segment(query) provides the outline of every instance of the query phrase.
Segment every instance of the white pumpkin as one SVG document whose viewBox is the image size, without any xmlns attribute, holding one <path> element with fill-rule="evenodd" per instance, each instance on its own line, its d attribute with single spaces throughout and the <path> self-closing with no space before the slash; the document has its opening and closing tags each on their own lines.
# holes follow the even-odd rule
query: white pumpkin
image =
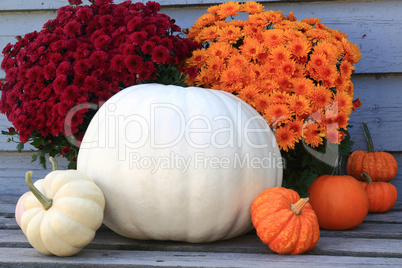
<svg viewBox="0 0 402 268">
<path fill-rule="evenodd" d="M 57 170 L 57 164 L 53 158 L 50 158 L 53 165 L 53 171 L 47 175 L 44 179 L 39 179 L 33 185 L 31 179 L 32 171 L 26 173 L 26 183 L 31 191 L 27 193 L 20 199 L 23 207 L 22 209 L 18 204 L 19 215 L 16 215 L 16 219 L 31 245 L 40 252 L 47 255 L 68 256 L 74 255 L 79 252 L 92 241 L 97 230 L 102 225 L 105 202 L 103 194 L 94 181 L 85 174 L 76 170 Z"/>
<path fill-rule="evenodd" d="M 252 107 L 233 95 L 222 91 L 190 87 L 168 86 L 156 84 L 146 84 L 133 86 L 122 90 L 111 98 L 101 107 L 92 120 L 83 138 L 78 157 L 77 169 L 89 175 L 103 191 L 106 201 L 104 224 L 120 235 L 131 238 L 140 239 L 171 240 L 193 242 L 206 242 L 230 238 L 243 234 L 252 228 L 250 209 L 252 201 L 265 189 L 282 185 L 282 167 L 281 156 L 275 138 L 265 121 Z"/>
</svg>

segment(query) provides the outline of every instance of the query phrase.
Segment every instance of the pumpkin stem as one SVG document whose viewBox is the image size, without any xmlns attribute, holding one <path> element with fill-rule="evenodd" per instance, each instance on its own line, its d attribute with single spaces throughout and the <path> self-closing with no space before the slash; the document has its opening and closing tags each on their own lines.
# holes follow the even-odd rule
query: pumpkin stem
<svg viewBox="0 0 402 268">
<path fill-rule="evenodd" d="M 363 132 L 366 140 L 368 151 L 369 152 L 374 152 L 374 148 L 372 138 L 366 123 L 365 121 L 361 121 L 362 126 L 363 128 Z"/>
<path fill-rule="evenodd" d="M 32 182 L 32 171 L 30 171 L 26 173 L 26 178 L 25 176 L 26 183 L 28 187 L 30 190 L 43 206 L 45 210 L 48 210 L 52 205 L 52 199 L 50 199 L 45 196 L 36 188 Z"/>
<path fill-rule="evenodd" d="M 360 176 L 364 178 L 367 182 L 367 184 L 368 184 L 372 183 L 372 179 L 371 178 L 367 173 L 363 172 Z"/>
<path fill-rule="evenodd" d="M 306 198 L 302 198 L 298 200 L 295 204 L 291 204 L 290 210 L 291 209 L 296 215 L 300 215 L 302 212 L 303 207 L 308 203 L 309 199 L 308 197 Z"/>
<path fill-rule="evenodd" d="M 56 160 L 51 156 L 50 155 L 49 159 L 52 164 L 52 167 L 53 171 L 58 170 L 58 164 Z"/>
</svg>

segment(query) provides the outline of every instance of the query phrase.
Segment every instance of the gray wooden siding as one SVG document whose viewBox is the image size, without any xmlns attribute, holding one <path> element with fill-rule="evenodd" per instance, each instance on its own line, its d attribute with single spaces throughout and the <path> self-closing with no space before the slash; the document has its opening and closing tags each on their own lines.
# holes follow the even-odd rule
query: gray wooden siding
<svg viewBox="0 0 402 268">
<path fill-rule="evenodd" d="M 349 123 L 355 127 L 349 129 L 355 143 L 354 150 L 366 149 L 364 138 L 360 125 L 360 121 L 365 120 L 368 124 L 374 140 L 375 148 L 379 150 L 391 151 L 397 158 L 397 162 L 401 165 L 402 140 L 400 136 L 402 129 L 402 26 L 402 18 L 400 14 L 402 10 L 402 1 L 398 0 L 356 1 L 343 0 L 323 1 L 258 1 L 265 4 L 267 10 L 281 10 L 285 15 L 292 11 L 298 19 L 314 17 L 320 18 L 322 22 L 330 28 L 337 29 L 347 34 L 350 41 L 358 45 L 362 53 L 362 60 L 357 64 L 356 71 L 352 79 L 355 89 L 355 98 L 360 97 L 364 105 L 351 115 Z M 57 8 L 64 5 L 68 4 L 68 0 L 0 0 L 0 46 L 1 50 L 9 42 L 15 43 L 15 35 L 22 35 L 35 30 L 39 31 L 45 22 L 55 17 Z M 227 2 L 215 0 L 163 0 L 158 2 L 162 4 L 162 11 L 176 20 L 177 24 L 183 28 L 191 27 L 197 18 L 205 13 L 210 4 Z M 0 193 L 4 185 L 1 179 L 19 176 L 24 174 L 30 159 L 29 152 L 21 154 L 15 153 L 15 144 L 6 143 L 7 137 L 0 135 Z M 6 119 L 4 115 L 0 114 L 0 131 L 12 126 Z M 402 170 L 395 181 L 401 191 Z M 4 80 L 4 72 L 0 70 L 0 78 Z M 115 0 L 116 4 L 124 0 Z"/>
</svg>

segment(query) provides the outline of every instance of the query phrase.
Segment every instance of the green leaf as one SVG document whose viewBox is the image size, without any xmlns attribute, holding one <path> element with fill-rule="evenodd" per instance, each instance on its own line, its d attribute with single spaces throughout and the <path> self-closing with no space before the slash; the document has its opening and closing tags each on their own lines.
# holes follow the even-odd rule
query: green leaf
<svg viewBox="0 0 402 268">
<path fill-rule="evenodd" d="M 38 156 L 37 154 L 32 154 L 32 158 L 31 162 L 35 162 L 37 160 Z"/>
<path fill-rule="evenodd" d="M 17 151 L 20 152 L 24 149 L 24 143 L 23 142 L 19 142 L 17 145 Z"/>
</svg>

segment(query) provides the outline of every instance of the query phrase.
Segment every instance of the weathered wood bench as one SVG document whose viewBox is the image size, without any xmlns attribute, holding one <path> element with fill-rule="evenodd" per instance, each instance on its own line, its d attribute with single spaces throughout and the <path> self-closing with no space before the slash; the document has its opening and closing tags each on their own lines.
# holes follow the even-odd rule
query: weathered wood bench
<svg viewBox="0 0 402 268">
<path fill-rule="evenodd" d="M 31 247 L 23 233 L 18 226 L 14 217 L 14 209 L 19 196 L 25 191 L 23 175 L 27 169 L 34 169 L 34 180 L 43 177 L 48 171 L 41 169 L 38 163 L 29 163 L 29 154 L 7 153 L 3 152 L 0 156 L 0 267 L 91 267 L 96 266 L 119 267 L 247 267 L 290 266 L 294 267 L 311 266 L 325 267 L 332 266 L 373 266 L 402 267 L 402 202 L 398 202 L 396 206 L 386 213 L 376 214 L 369 214 L 361 225 L 351 230 L 339 231 L 328 231 L 322 230 L 320 240 L 314 249 L 302 255 L 292 256 L 276 254 L 260 241 L 254 230 L 240 237 L 225 241 L 202 244 L 194 244 L 164 241 L 143 241 L 127 239 L 116 234 L 104 225 L 99 229 L 93 241 L 78 254 L 72 257 L 60 257 L 43 255 Z M 16 160 L 15 167 L 1 165 L 1 161 L 12 156 Z M 6 178 L 1 175 L 6 168 L 8 174 L 14 174 L 14 178 Z M 394 178 L 396 182 L 402 180 L 401 176 Z"/>
<path fill-rule="evenodd" d="M 14 215 L 14 209 L 19 196 L 2 194 L 0 198 L 0 266 L 21 267 L 33 266 L 40 267 L 55 266 L 68 267 L 72 266 L 83 267 L 98 265 L 113 267 L 167 267 L 257 267 L 278 266 L 331 266 L 335 265 L 348 266 L 377 266 L 402 267 L 402 208 L 399 204 L 390 211 L 382 214 L 369 214 L 363 223 L 355 229 L 344 231 L 321 231 L 321 237 L 315 248 L 309 252 L 302 255 L 293 256 L 281 255 L 274 253 L 260 241 L 254 231 L 240 237 L 225 241 L 202 244 L 194 244 L 165 241 L 143 241 L 127 239 L 116 234 L 104 226 L 99 229 L 93 241 L 76 256 L 63 258 L 43 255 L 31 247 L 23 233 L 15 222 Z"/>
</svg>

